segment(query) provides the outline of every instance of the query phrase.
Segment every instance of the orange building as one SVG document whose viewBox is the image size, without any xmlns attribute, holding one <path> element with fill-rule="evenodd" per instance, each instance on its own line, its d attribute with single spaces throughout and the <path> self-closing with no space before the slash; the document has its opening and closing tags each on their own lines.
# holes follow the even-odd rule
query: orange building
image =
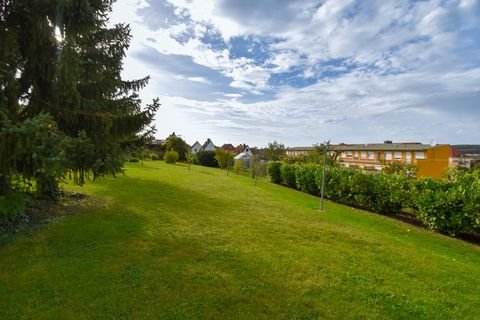
<svg viewBox="0 0 480 320">
<path fill-rule="evenodd" d="M 420 177 L 425 176 L 429 176 L 435 178 L 441 178 L 446 169 L 450 166 L 451 149 L 450 145 L 439 145 L 427 149 L 426 154 L 426 158 L 421 160 L 417 161 L 417 176 Z"/>
<path fill-rule="evenodd" d="M 400 143 L 394 143 L 390 141 L 385 141 L 384 143 L 368 144 L 346 144 L 332 145 L 329 147 L 330 153 L 336 157 L 341 166 L 362 169 L 362 170 L 378 172 L 382 170 L 386 164 L 394 162 L 399 162 L 407 164 L 413 164 L 417 166 L 417 177 L 428 176 L 436 178 L 440 178 L 444 172 L 450 165 L 451 149 L 450 145 L 442 145 L 432 146 L 416 142 Z M 314 150 L 314 147 L 298 147 L 287 149 L 287 156 L 296 156 L 303 155 Z"/>
</svg>

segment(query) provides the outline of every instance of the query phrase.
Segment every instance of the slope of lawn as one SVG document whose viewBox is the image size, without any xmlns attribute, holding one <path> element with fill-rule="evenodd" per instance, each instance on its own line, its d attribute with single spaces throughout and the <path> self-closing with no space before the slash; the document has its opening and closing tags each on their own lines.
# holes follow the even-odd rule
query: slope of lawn
<svg viewBox="0 0 480 320">
<path fill-rule="evenodd" d="M 168 165 L 161 162 L 146 162 L 142 168 L 139 164 L 127 164 L 125 176 L 90 183 L 82 188 L 68 187 L 73 190 L 89 194 L 89 198 L 77 214 L 57 220 L 32 234 L 10 239 L 0 246 L 0 319 L 318 319 L 374 318 L 379 319 L 477 319 L 480 312 L 480 247 L 411 226 L 395 220 L 328 202 L 324 213 L 319 212 L 319 199 L 263 180 L 255 187 L 249 177 L 232 175 L 218 169 L 195 167 L 190 171 L 183 165 Z"/>
</svg>

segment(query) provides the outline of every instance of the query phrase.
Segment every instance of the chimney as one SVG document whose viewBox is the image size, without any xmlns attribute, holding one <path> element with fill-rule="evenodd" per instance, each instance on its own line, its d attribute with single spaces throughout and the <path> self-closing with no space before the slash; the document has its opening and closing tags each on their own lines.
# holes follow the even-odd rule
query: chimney
<svg viewBox="0 0 480 320">
<path fill-rule="evenodd" d="M 392 141 L 390 140 L 386 140 L 385 139 L 384 144 L 392 144 Z"/>
</svg>

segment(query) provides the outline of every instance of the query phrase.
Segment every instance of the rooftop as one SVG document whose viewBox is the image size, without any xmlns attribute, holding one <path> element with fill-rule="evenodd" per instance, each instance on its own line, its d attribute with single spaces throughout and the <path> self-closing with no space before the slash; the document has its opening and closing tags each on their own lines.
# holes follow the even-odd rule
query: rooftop
<svg viewBox="0 0 480 320">
<path fill-rule="evenodd" d="M 387 141 L 383 143 L 363 144 L 344 144 L 330 145 L 330 149 L 336 151 L 342 152 L 343 151 L 425 151 L 433 146 L 427 144 L 423 144 L 419 142 L 408 142 L 394 143 L 390 141 Z M 294 147 L 286 149 L 289 151 L 310 151 L 315 149 L 315 147 Z"/>
</svg>

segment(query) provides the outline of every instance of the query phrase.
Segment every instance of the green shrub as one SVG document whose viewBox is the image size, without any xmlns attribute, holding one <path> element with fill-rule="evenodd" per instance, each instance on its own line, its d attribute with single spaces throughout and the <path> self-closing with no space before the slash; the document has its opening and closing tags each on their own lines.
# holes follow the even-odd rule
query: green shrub
<svg viewBox="0 0 480 320">
<path fill-rule="evenodd" d="M 215 150 L 215 159 L 217 162 L 220 168 L 224 169 L 227 168 L 227 167 L 234 157 L 235 156 L 234 153 L 231 152 L 227 150 L 220 148 L 219 148 Z"/>
<path fill-rule="evenodd" d="M 431 178 L 422 178 L 415 183 L 415 191 L 413 199 L 417 217 L 422 220 L 425 225 L 434 230 L 453 235 L 460 233 L 480 231 L 480 174 L 477 172 L 470 173 L 466 172 L 462 173 L 457 172 L 454 176 L 450 176 L 452 180 L 435 180 Z"/>
<path fill-rule="evenodd" d="M 27 208 L 28 204 L 29 197 L 24 193 L 11 190 L 4 195 L 0 196 L 0 222 L 5 221 L 14 220 L 18 216 L 24 214 Z"/>
<path fill-rule="evenodd" d="M 160 160 L 160 159 L 159 155 L 158 155 L 154 153 L 152 153 L 151 156 L 151 160 L 156 161 Z"/>
<path fill-rule="evenodd" d="M 243 161 L 239 159 L 238 159 L 234 161 L 234 172 L 237 174 L 239 174 L 243 167 Z"/>
<path fill-rule="evenodd" d="M 10 188 L 9 182 L 7 178 L 2 174 L 0 172 L 0 195 L 5 195 L 8 191 Z"/>
<path fill-rule="evenodd" d="M 259 169 L 259 161 L 255 158 L 257 157 L 251 157 L 249 160 L 249 164 L 250 174 L 251 178 L 255 178 Z"/>
<path fill-rule="evenodd" d="M 192 154 L 191 148 L 190 150 L 189 148 L 185 154 L 185 158 L 187 162 L 189 165 L 189 170 L 191 170 L 191 166 L 196 162 L 196 156 L 193 152 Z"/>
<path fill-rule="evenodd" d="M 129 162 L 135 163 L 141 161 L 137 158 L 131 158 L 130 157 Z"/>
<path fill-rule="evenodd" d="M 280 183 L 282 181 L 281 170 L 282 163 L 279 161 L 269 161 L 267 167 L 267 174 L 271 182 L 279 184 L 277 183 Z"/>
<path fill-rule="evenodd" d="M 374 175 L 372 187 L 373 193 L 372 203 L 370 209 L 379 213 L 388 213 L 392 214 L 401 212 L 402 208 L 410 207 L 411 201 L 410 192 L 412 180 L 403 174 L 397 175 L 382 174 Z"/>
<path fill-rule="evenodd" d="M 296 186 L 295 165 L 294 164 L 282 163 L 281 168 L 281 174 L 282 182 L 289 186 L 289 187 L 296 188 Z"/>
<path fill-rule="evenodd" d="M 349 190 L 349 183 L 348 181 L 353 173 L 353 169 L 334 167 L 327 167 L 326 172 L 325 184 L 325 188 L 324 193 L 327 198 L 334 200 L 341 203 L 350 203 L 347 198 L 351 194 Z M 318 181 L 316 182 L 319 184 L 322 182 Z M 317 177 L 318 179 L 321 177 Z"/>
<path fill-rule="evenodd" d="M 389 174 L 404 175 L 411 178 L 415 178 L 417 173 L 418 169 L 415 164 L 407 164 L 400 162 L 387 162 L 382 172 Z"/>
<path fill-rule="evenodd" d="M 200 151 L 195 154 L 196 156 L 196 162 L 200 165 L 210 167 L 218 167 L 218 164 L 216 159 L 215 158 L 215 152 L 213 151 Z"/>
<path fill-rule="evenodd" d="M 465 199 L 464 206 L 463 210 L 465 215 L 469 216 L 472 224 L 472 231 L 476 232 L 480 232 L 480 170 L 473 170 L 472 172 L 466 173 L 460 178 L 458 182 L 464 190 Z"/>
<path fill-rule="evenodd" d="M 375 183 L 378 182 L 375 175 L 364 173 L 361 171 L 356 171 L 351 177 L 349 184 L 349 190 L 352 196 L 353 203 L 350 204 L 367 209 L 373 209 L 375 204 L 378 200 L 375 193 Z"/>
<path fill-rule="evenodd" d="M 165 162 L 171 164 L 175 164 L 178 159 L 179 159 L 179 155 L 178 152 L 174 151 L 175 150 L 172 150 L 165 152 L 164 157 Z"/>
<path fill-rule="evenodd" d="M 417 183 L 417 188 L 421 189 L 421 192 L 416 193 L 415 202 L 417 210 L 416 214 L 429 228 L 453 235 L 462 230 L 462 211 L 463 201 L 460 193 L 456 192 L 455 187 L 453 182 L 446 182 L 429 178 L 422 178 Z"/>
<path fill-rule="evenodd" d="M 321 172 L 322 166 L 314 164 L 305 164 L 297 167 L 295 171 L 297 188 L 305 192 L 312 194 L 317 194 L 319 190 L 318 186 L 316 182 L 316 178 Z"/>
<path fill-rule="evenodd" d="M 249 160 L 250 168 L 250 174 L 251 178 L 260 177 L 265 177 L 267 174 L 267 165 L 265 161 L 264 160 L 260 160 L 257 158 L 253 157 Z"/>
<path fill-rule="evenodd" d="M 423 178 L 415 181 L 406 173 L 396 174 L 371 174 L 350 168 L 335 167 L 327 166 L 325 180 L 325 196 L 334 201 L 367 209 L 378 213 L 391 214 L 397 213 L 406 208 L 411 208 L 419 219 L 429 228 L 452 235 L 468 232 L 480 232 L 480 171 L 462 171 L 457 169 L 449 170 L 444 179 L 438 180 L 431 178 Z M 321 188 L 322 178 L 322 166 L 310 163 L 289 164 L 283 163 L 280 167 L 281 181 L 290 186 L 312 194 L 317 194 Z M 272 181 L 278 183 L 278 163 L 270 163 L 269 168 L 269 175 Z"/>
</svg>

